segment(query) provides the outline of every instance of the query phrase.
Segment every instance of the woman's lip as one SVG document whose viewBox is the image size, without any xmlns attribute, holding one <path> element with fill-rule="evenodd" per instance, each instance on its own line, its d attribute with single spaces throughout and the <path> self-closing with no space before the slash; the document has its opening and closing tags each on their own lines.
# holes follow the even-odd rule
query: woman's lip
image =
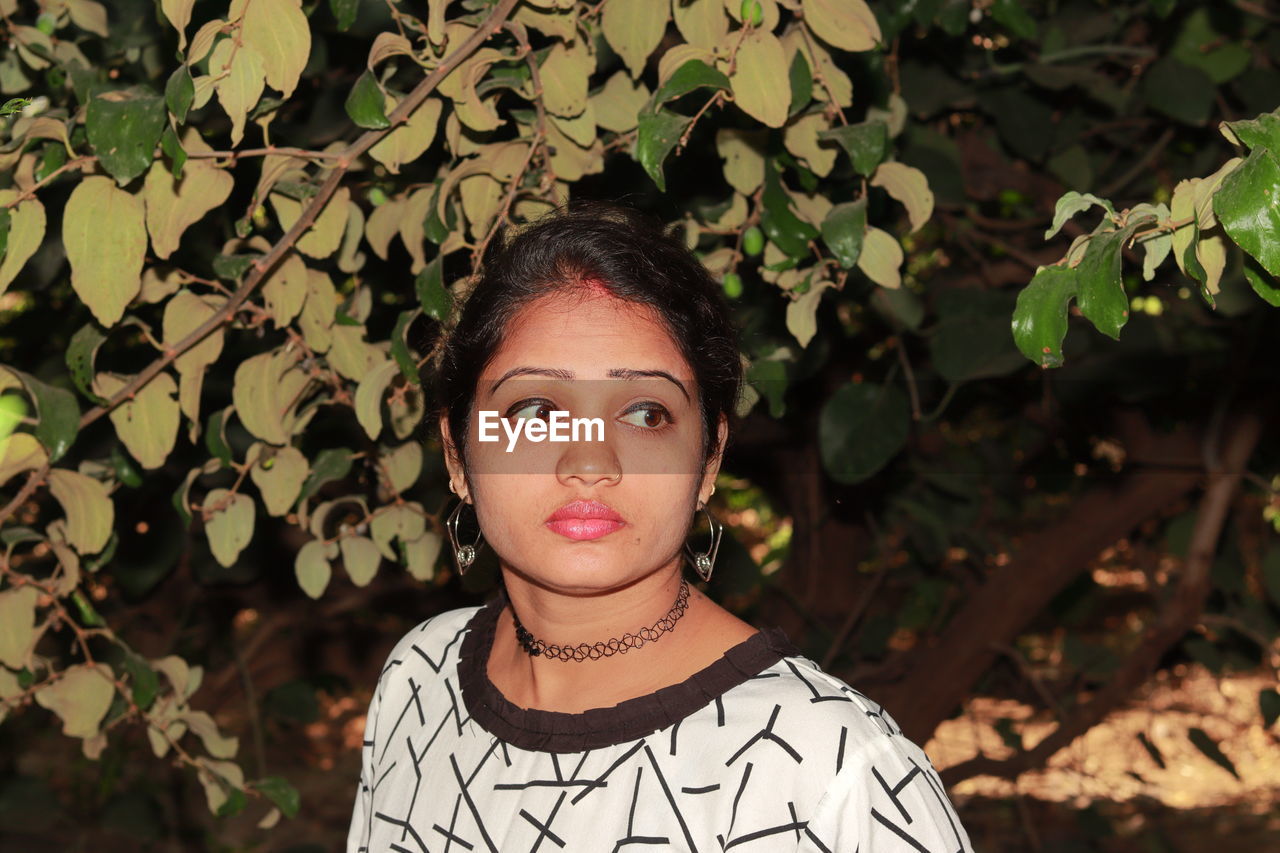
<svg viewBox="0 0 1280 853">
<path fill-rule="evenodd" d="M 575 500 L 561 507 L 548 517 L 547 522 L 573 520 L 606 520 L 621 523 L 625 520 L 607 504 L 593 500 Z"/>
<path fill-rule="evenodd" d="M 623 522 L 605 519 L 567 518 L 547 522 L 546 526 L 554 532 L 571 539 L 578 540 L 589 540 L 599 538 L 615 531 L 624 526 Z"/>
</svg>

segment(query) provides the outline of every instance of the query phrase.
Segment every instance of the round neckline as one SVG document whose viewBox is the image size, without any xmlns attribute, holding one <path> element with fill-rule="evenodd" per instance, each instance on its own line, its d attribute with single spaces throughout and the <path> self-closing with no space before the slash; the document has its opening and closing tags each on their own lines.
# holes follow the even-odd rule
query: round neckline
<svg viewBox="0 0 1280 853">
<path fill-rule="evenodd" d="M 787 657 L 802 654 L 779 625 L 762 629 L 726 650 L 722 656 L 684 680 L 610 706 L 594 708 L 575 713 L 523 708 L 510 701 L 493 683 L 487 674 L 487 664 L 494 640 L 498 618 L 508 602 L 504 587 L 470 617 L 459 652 L 458 673 L 462 699 L 469 714 L 482 728 L 510 745 L 533 751 L 573 753 L 631 742 L 674 724 Z"/>
</svg>

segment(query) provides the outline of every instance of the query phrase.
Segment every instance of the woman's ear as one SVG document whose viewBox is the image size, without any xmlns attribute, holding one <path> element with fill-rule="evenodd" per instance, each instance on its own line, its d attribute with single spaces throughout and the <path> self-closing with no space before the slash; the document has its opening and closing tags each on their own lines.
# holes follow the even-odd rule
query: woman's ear
<svg viewBox="0 0 1280 853">
<path fill-rule="evenodd" d="M 705 505 L 715 489 L 715 484 L 723 459 L 728 433 L 728 419 L 726 415 L 721 414 L 718 424 L 717 434 L 714 443 L 714 451 L 710 456 L 705 468 L 699 492 L 700 505 Z"/>
<path fill-rule="evenodd" d="M 447 413 L 442 413 L 439 418 L 439 426 L 446 468 L 449 476 L 451 490 L 456 493 L 465 500 L 467 489 L 465 474 L 450 429 Z"/>
</svg>

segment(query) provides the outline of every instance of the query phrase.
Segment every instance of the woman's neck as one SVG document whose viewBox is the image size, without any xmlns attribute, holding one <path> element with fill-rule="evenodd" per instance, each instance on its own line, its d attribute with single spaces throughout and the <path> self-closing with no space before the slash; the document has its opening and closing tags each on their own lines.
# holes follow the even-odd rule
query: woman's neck
<svg viewBox="0 0 1280 853">
<path fill-rule="evenodd" d="M 569 713 L 610 706 L 683 680 L 716 659 L 725 650 L 708 645 L 705 630 L 720 609 L 691 585 L 686 609 L 670 630 L 636 648 L 591 660 L 568 660 L 529 655 L 518 643 L 511 611 L 514 607 L 525 629 L 542 643 L 567 646 L 607 641 L 652 626 L 670 612 L 680 590 L 681 574 L 677 566 L 649 576 L 624 588 L 595 595 L 578 596 L 557 594 L 505 572 L 509 605 L 499 616 L 487 668 L 490 679 L 509 701 L 521 707 Z"/>
</svg>

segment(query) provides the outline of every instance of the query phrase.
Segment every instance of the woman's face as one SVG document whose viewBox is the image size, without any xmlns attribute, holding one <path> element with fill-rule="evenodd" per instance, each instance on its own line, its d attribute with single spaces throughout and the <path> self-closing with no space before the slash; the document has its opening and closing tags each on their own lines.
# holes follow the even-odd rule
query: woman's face
<svg viewBox="0 0 1280 853">
<path fill-rule="evenodd" d="M 701 418 L 693 373 L 669 336 L 648 309 L 599 292 L 547 296 L 530 305 L 513 321 L 506 340 L 478 381 L 467 445 L 471 479 L 464 479 L 461 465 L 446 452 L 451 479 L 475 506 L 482 534 L 506 568 L 539 585 L 566 593 L 586 594 L 624 586 L 678 561 L 697 506 L 708 498 L 719 466 L 719 455 L 704 471 L 701 465 Z M 565 411 L 565 441 L 532 441 L 524 430 L 534 421 L 549 429 L 553 410 Z M 600 419 L 603 434 L 581 430 L 574 441 L 570 423 L 577 418 Z M 561 510 L 573 501 L 599 501 L 594 510 L 617 518 L 591 518 L 594 508 Z M 497 441 L 481 441 L 482 413 L 488 412 L 489 433 Z M 716 446 L 721 448 L 727 428 L 722 419 Z M 447 418 L 440 420 L 449 447 Z"/>
</svg>

